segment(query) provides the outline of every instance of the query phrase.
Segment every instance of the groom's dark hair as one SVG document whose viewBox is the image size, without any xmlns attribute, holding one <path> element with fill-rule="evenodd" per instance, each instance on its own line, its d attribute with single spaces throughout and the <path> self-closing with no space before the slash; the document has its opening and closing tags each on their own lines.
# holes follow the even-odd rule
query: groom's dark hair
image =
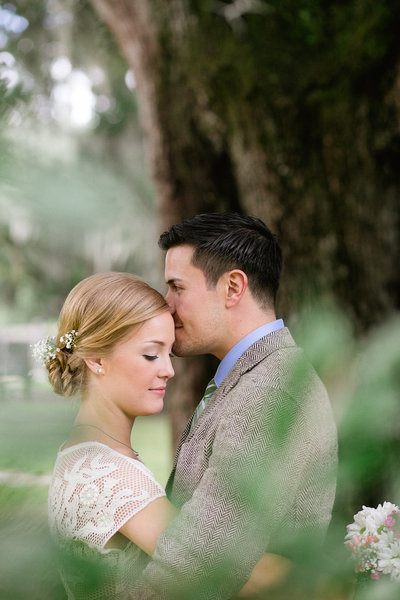
<svg viewBox="0 0 400 600">
<path fill-rule="evenodd" d="M 193 246 L 192 264 L 203 271 L 209 286 L 214 287 L 222 274 L 236 268 L 245 272 L 248 278 L 250 291 L 262 306 L 266 307 L 275 304 L 282 268 L 282 251 L 276 237 L 260 219 L 235 213 L 208 213 L 197 215 L 180 223 L 172 226 L 160 236 L 159 245 L 164 251 L 183 244 Z"/>
</svg>

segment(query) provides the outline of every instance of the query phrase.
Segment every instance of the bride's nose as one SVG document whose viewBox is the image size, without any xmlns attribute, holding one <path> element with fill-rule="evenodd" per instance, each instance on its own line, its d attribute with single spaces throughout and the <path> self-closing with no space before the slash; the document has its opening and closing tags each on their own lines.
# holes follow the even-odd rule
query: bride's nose
<svg viewBox="0 0 400 600">
<path fill-rule="evenodd" d="M 164 362 L 160 371 L 159 376 L 168 379 L 173 377 L 175 373 L 172 364 L 170 357 L 168 356 Z"/>
</svg>

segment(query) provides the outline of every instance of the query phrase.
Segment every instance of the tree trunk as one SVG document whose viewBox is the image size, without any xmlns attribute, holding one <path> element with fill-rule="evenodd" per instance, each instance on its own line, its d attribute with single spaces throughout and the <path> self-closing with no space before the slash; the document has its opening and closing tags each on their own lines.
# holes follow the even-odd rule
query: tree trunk
<svg viewBox="0 0 400 600">
<path fill-rule="evenodd" d="M 382 6 L 365 1 L 338 4 L 332 13 L 331 3 L 317 2 L 312 12 L 296 3 L 224 2 L 185 0 L 91 0 L 112 31 L 135 74 L 143 129 L 147 140 L 148 155 L 156 192 L 160 231 L 186 217 L 201 212 L 236 210 L 262 217 L 279 236 L 285 253 L 285 270 L 279 305 L 281 315 L 294 314 L 301 304 L 330 296 L 352 317 L 359 334 L 399 307 L 399 202 L 400 118 L 399 85 L 394 76 L 400 63 L 400 48 L 396 37 L 400 21 L 400 8 L 394 1 Z M 210 376 L 208 360 L 186 359 L 168 398 L 175 415 L 174 440 L 183 422 L 203 393 L 201 389 Z"/>
<path fill-rule="evenodd" d="M 157 7 L 157 2 L 122 0 L 92 0 L 101 17 L 114 33 L 119 45 L 135 75 L 143 130 L 147 143 L 149 163 L 155 186 L 160 233 L 176 222 L 200 212 L 211 212 L 226 209 L 232 206 L 236 209 L 237 190 L 232 176 L 230 162 L 223 148 L 215 150 L 208 140 L 190 134 L 190 129 L 196 125 L 192 120 L 192 94 L 185 89 L 185 83 L 179 70 L 179 63 L 175 66 L 173 58 L 169 64 L 165 57 L 174 52 L 174 48 L 167 49 L 169 44 L 173 45 L 174 36 L 179 34 L 179 3 L 173 2 Z M 173 446 L 176 447 L 179 435 L 202 395 L 207 383 L 215 371 L 215 360 L 208 356 L 175 361 L 176 378 L 170 382 L 167 399 L 168 412 L 172 427 Z M 177 15 L 177 22 L 171 19 L 169 32 L 163 26 L 165 15 L 170 10 Z"/>
</svg>

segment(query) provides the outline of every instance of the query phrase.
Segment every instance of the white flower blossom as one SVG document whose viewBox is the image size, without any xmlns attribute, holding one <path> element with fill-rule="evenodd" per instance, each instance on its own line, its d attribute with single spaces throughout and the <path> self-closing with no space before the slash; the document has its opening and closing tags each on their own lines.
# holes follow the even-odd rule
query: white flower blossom
<svg viewBox="0 0 400 600">
<path fill-rule="evenodd" d="M 38 341 L 35 345 L 31 346 L 33 348 L 32 355 L 36 360 L 46 366 L 49 361 L 56 358 L 56 353 L 60 352 L 60 347 L 57 346 L 57 341 L 56 337 L 48 337 Z M 75 329 L 70 332 L 68 332 L 59 338 L 59 342 L 68 350 L 72 350 L 76 345 L 78 333 Z"/>
<path fill-rule="evenodd" d="M 75 329 L 70 332 L 68 332 L 59 338 L 59 342 L 63 344 L 64 344 L 67 349 L 72 349 L 76 344 L 76 340 L 78 333 Z"/>
<path fill-rule="evenodd" d="M 393 581 L 400 581 L 400 510 L 398 506 L 385 501 L 383 505 L 379 504 L 377 508 L 364 507 L 354 517 L 354 522 L 347 526 L 347 533 L 345 537 L 345 543 L 350 549 L 357 563 L 356 572 L 369 572 L 372 579 L 378 579 L 384 574 L 389 575 Z"/>
<path fill-rule="evenodd" d="M 56 359 L 56 353 L 57 349 L 55 337 L 48 337 L 38 341 L 35 345 L 32 346 L 32 356 L 39 362 L 45 365 L 52 359 Z"/>
<path fill-rule="evenodd" d="M 379 570 L 384 574 L 389 575 L 391 580 L 400 582 L 400 538 L 396 537 L 391 531 L 391 535 L 387 535 L 387 543 L 382 545 L 379 552 L 378 565 Z"/>
</svg>

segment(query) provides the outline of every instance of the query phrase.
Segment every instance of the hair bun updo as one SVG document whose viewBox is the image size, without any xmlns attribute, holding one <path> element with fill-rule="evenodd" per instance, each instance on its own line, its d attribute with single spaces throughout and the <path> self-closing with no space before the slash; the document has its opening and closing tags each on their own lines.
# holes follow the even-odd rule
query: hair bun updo
<svg viewBox="0 0 400 600">
<path fill-rule="evenodd" d="M 66 397 L 79 393 L 82 386 L 86 365 L 82 359 L 75 355 L 69 349 L 65 348 L 59 348 L 55 354 L 55 358 L 51 358 L 46 365 L 48 372 L 48 379 L 56 393 Z"/>
<path fill-rule="evenodd" d="M 56 393 L 67 397 L 84 391 L 87 381 L 88 368 L 84 360 L 106 356 L 116 344 L 125 338 L 138 325 L 164 312 L 170 311 L 168 305 L 162 295 L 140 278 L 130 273 L 116 272 L 105 272 L 95 274 L 79 282 L 68 294 L 60 314 L 57 341 L 59 346 L 46 363 L 49 381 Z M 72 344 L 70 343 L 72 334 L 74 335 Z"/>
</svg>

